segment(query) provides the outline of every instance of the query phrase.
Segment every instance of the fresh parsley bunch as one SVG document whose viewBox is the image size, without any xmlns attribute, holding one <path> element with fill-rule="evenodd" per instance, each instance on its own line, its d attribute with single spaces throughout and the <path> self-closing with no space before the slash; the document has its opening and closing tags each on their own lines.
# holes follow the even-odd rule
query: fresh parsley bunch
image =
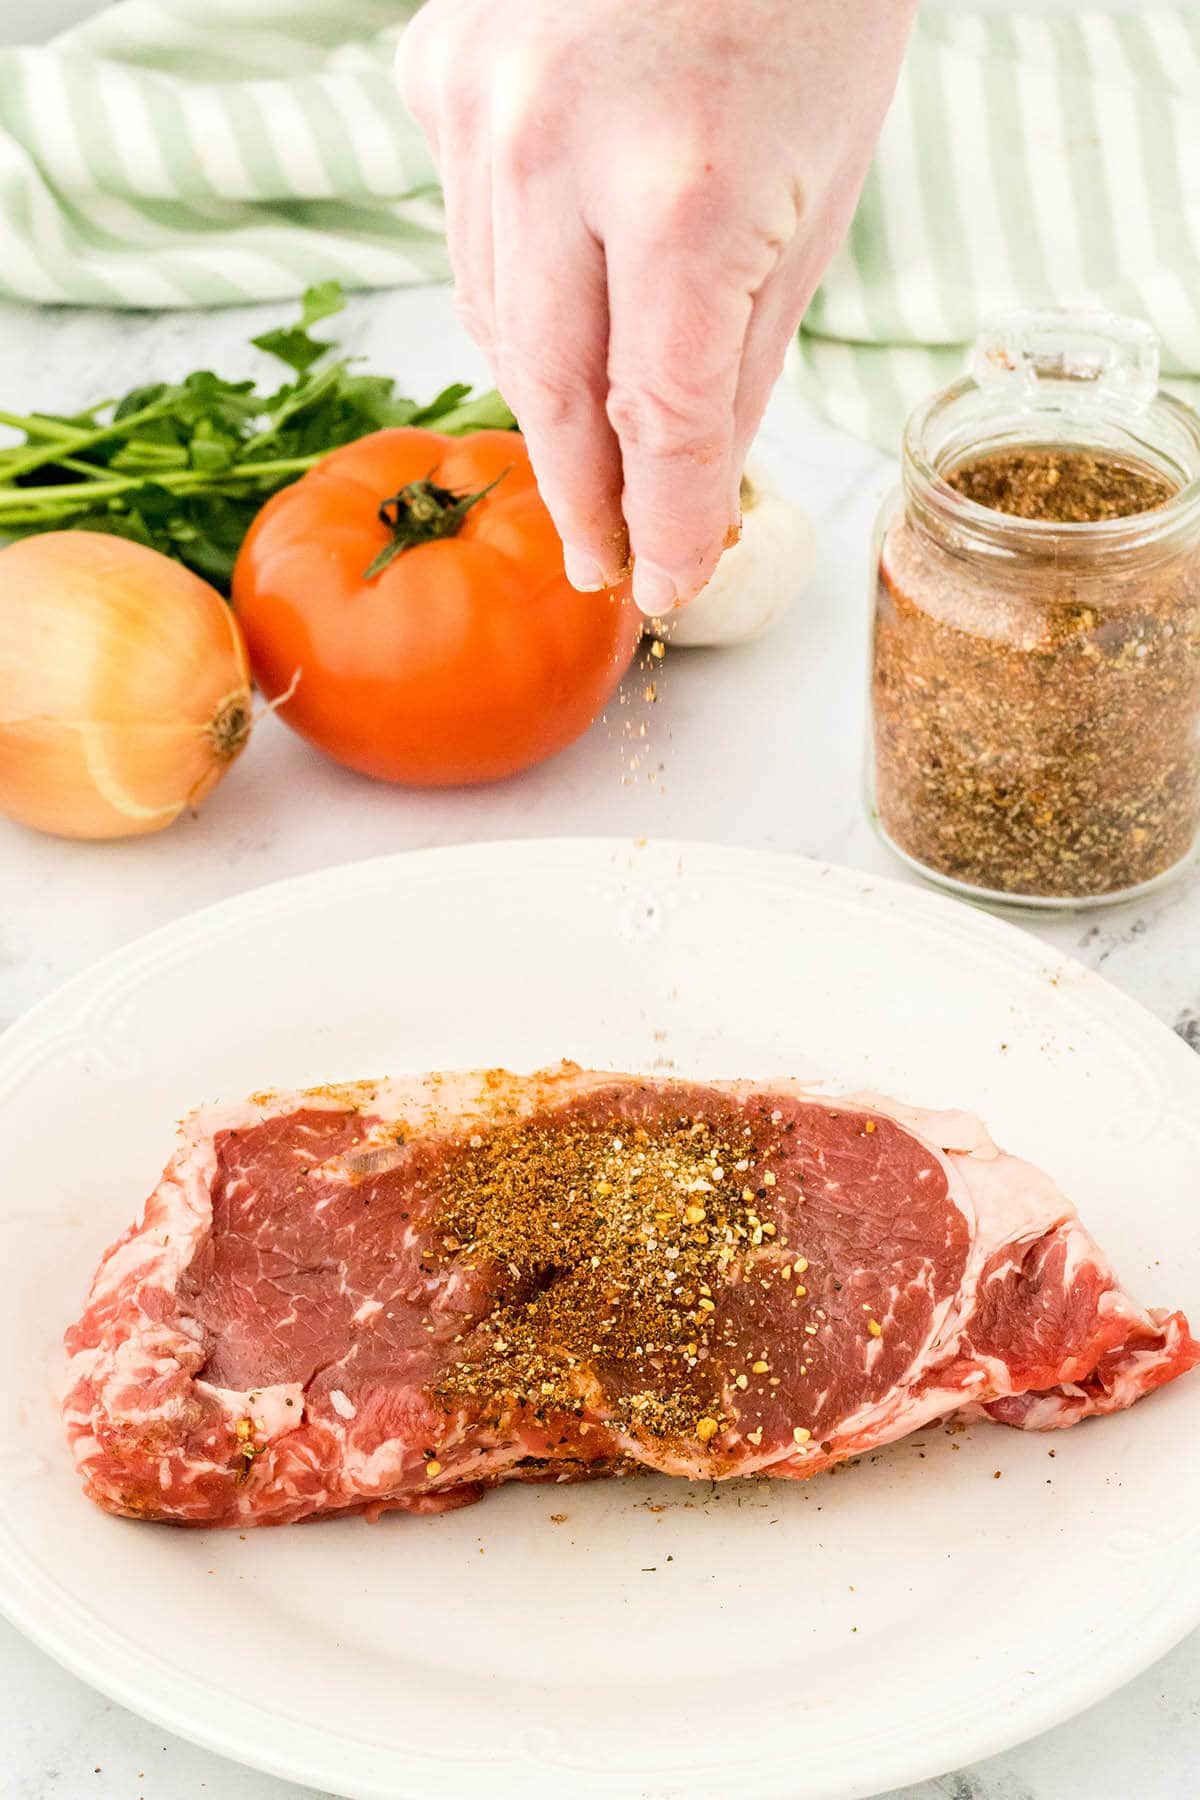
<svg viewBox="0 0 1200 1800">
<path fill-rule="evenodd" d="M 312 327 L 343 309 L 341 287 L 331 282 L 308 290 L 298 324 L 256 337 L 253 344 L 288 367 L 294 377 L 274 392 L 261 392 L 252 381 L 228 382 L 205 370 L 194 373 L 178 384 L 155 383 L 67 418 L 38 413 L 23 417 L 0 411 L 0 423 L 22 432 L 25 442 L 0 450 L 0 541 L 53 530 L 84 529 L 121 535 L 172 556 L 228 594 L 237 553 L 255 515 L 272 495 L 304 474 L 331 450 L 385 427 L 416 425 L 458 435 L 485 428 L 515 429 L 512 412 L 495 390 L 472 398 L 469 386 L 452 385 L 426 407 L 396 394 L 392 378 L 355 372 L 354 359 L 335 357 L 333 345 L 312 335 Z"/>
</svg>

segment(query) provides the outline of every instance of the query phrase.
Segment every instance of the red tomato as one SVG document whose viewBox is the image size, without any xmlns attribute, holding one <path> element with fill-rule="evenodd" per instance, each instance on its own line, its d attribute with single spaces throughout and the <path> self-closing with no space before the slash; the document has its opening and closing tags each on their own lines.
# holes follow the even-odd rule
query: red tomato
<svg viewBox="0 0 1200 1800">
<path fill-rule="evenodd" d="M 588 729 L 631 662 L 643 625 L 626 589 L 578 594 L 565 579 L 561 543 L 537 489 L 524 440 L 515 432 L 485 431 L 462 439 L 405 427 L 383 431 L 337 451 L 266 505 L 245 541 L 234 576 L 233 597 L 259 685 L 272 701 L 296 688 L 279 712 L 292 727 L 340 762 L 374 777 L 421 787 L 484 782 L 510 775 L 555 754 Z M 380 507 L 409 542 L 379 574 L 368 571 L 397 540 Z M 419 542 L 422 531 L 444 528 L 447 535 Z"/>
</svg>

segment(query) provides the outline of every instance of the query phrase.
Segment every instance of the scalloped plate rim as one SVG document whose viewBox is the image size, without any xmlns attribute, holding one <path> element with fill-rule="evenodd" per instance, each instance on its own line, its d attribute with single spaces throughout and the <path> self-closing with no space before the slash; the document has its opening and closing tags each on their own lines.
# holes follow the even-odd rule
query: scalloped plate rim
<svg viewBox="0 0 1200 1800">
<path fill-rule="evenodd" d="M 1091 1016 L 1149 1046 L 1159 1059 L 1170 1056 L 1177 1089 L 1200 1085 L 1192 1051 L 1139 1004 L 1073 958 L 1050 950 L 1011 921 L 909 883 L 801 856 L 686 840 L 654 839 L 645 849 L 625 838 L 546 838 L 492 840 L 401 852 L 303 873 L 262 885 L 182 916 L 118 948 L 57 987 L 0 1035 L 0 1076 L 70 1035 L 87 1012 L 78 1003 L 99 991 L 114 995 L 135 971 L 174 959 L 238 924 L 373 881 L 386 883 L 392 871 L 437 873 L 484 862 L 568 865 L 624 882 L 646 855 L 700 864 L 708 861 L 776 882 L 790 893 L 826 890 L 921 921 L 938 922 L 960 938 L 989 941 L 1047 977 L 1069 978 L 1069 991 Z M 138 1654 L 125 1671 L 104 1660 L 127 1655 L 118 1642 L 88 1644 L 97 1634 L 86 1624 L 55 1617 L 72 1609 L 38 1594 L 22 1569 L 6 1523 L 0 1517 L 0 1611 L 35 1644 L 88 1684 L 164 1728 L 265 1773 L 369 1800 L 424 1800 L 429 1776 L 415 1769 L 402 1783 L 365 1776 L 344 1787 L 346 1740 L 315 1727 L 314 1761 L 300 1768 L 293 1750 L 271 1751 L 256 1741 L 254 1722 L 264 1715 L 252 1702 L 222 1700 L 236 1724 L 199 1719 L 186 1703 L 187 1678 L 178 1705 L 137 1685 Z M 1100 1670 L 1086 1659 L 1044 1693 L 1027 1694 L 1003 1716 L 956 1738 L 955 1762 L 973 1761 L 997 1753 L 1079 1713 L 1140 1673 L 1200 1624 L 1200 1569 L 1191 1585 L 1181 1582 L 1171 1605 L 1116 1647 Z M 849 1774 L 828 1800 L 861 1800 L 884 1786 L 906 1785 L 938 1773 L 948 1765 L 914 1749 L 902 1758 L 885 1745 L 871 1764 Z M 743 1795 L 782 1800 L 784 1790 L 774 1784 L 775 1758 L 762 1766 L 765 1786 L 756 1781 L 753 1761 L 739 1764 Z M 512 1792 L 529 1793 L 528 1774 L 540 1759 L 527 1748 L 503 1759 L 502 1767 L 519 1771 Z M 596 1769 L 597 1785 L 579 1786 L 577 1793 L 618 1793 Z M 651 1789 L 673 1781 L 669 1771 L 657 1771 L 646 1778 Z"/>
</svg>

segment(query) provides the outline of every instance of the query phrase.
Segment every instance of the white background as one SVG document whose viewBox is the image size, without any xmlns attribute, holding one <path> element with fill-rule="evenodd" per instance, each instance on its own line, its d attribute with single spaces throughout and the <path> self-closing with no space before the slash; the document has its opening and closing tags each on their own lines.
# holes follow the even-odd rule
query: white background
<svg viewBox="0 0 1200 1800">
<path fill-rule="evenodd" d="M 816 514 L 821 552 L 815 585 L 777 637 L 756 650 L 673 658 L 658 727 L 667 764 L 665 796 L 620 785 L 620 746 L 600 730 L 545 771 L 486 793 L 414 798 L 357 781 L 308 753 L 273 720 L 203 814 L 160 839 L 115 851 L 52 843 L 0 826 L 0 1027 L 71 972 L 130 937 L 205 902 L 294 872 L 411 845 L 547 833 L 658 833 L 794 849 L 868 868 L 889 869 L 857 805 L 868 534 L 873 513 L 892 476 L 882 457 L 814 423 L 787 392 L 776 399 L 763 448 L 777 477 Z M 0 1798 L 12 1800 L 281 1800 L 295 1790 L 236 1769 L 159 1732 L 90 1693 L 0 1625 Z M 1198 1800 L 1200 1779 L 1200 1639 L 1196 1638 L 1094 1713 L 980 1768 L 927 1785 L 906 1800 Z M 232 370 L 250 326 L 238 316 L 149 320 L 0 309 L 0 372 L 6 405 L 74 406 L 99 392 L 206 364 Z M 1200 884 L 1194 878 L 1139 910 L 1051 924 L 1042 935 L 1103 970 L 1200 1046 Z M 416 393 L 431 393 L 443 379 L 483 375 L 477 359 L 452 326 L 443 296 L 414 295 L 357 302 L 346 325 L 353 344 Z M 34 41 L 97 9 L 96 0 L 0 0 L 0 42 Z"/>
<path fill-rule="evenodd" d="M 38 42 L 101 10 L 108 0 L 0 0 L 0 43 Z"/>
</svg>

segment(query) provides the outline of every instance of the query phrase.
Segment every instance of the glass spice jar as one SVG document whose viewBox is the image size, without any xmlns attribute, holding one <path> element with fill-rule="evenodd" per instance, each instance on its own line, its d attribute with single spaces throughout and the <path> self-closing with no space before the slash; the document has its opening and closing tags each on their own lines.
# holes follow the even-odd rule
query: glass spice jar
<svg viewBox="0 0 1200 1800">
<path fill-rule="evenodd" d="M 922 873 L 970 898 L 1047 907 L 1082 907 L 1136 896 L 1180 871 L 1200 839 L 1200 416 L 1159 387 L 1157 338 L 1147 326 L 1110 315 L 1042 311 L 1013 316 L 980 336 L 972 374 L 936 395 L 911 418 L 904 440 L 901 490 L 884 505 L 877 532 L 877 585 L 871 656 L 869 803 L 885 842 Z"/>
</svg>

